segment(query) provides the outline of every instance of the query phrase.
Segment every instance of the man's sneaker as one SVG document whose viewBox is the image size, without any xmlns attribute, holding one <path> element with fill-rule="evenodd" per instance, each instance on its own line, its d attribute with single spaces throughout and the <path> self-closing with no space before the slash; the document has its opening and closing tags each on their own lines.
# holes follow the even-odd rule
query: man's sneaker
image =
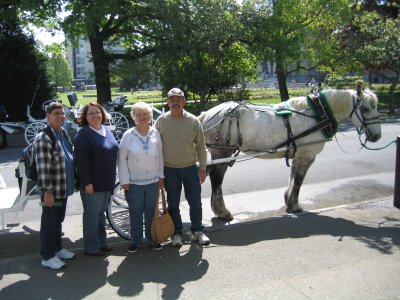
<svg viewBox="0 0 400 300">
<path fill-rule="evenodd" d="M 133 244 L 128 248 L 128 252 L 131 253 L 133 253 L 136 252 L 140 247 L 141 249 L 141 245 Z"/>
<path fill-rule="evenodd" d="M 65 266 L 65 263 L 57 256 L 55 256 L 47 260 L 42 260 L 42 263 L 41 263 L 43 267 L 47 267 L 56 270 L 60 269 Z"/>
<path fill-rule="evenodd" d="M 153 245 L 153 250 L 157 251 L 162 250 L 162 247 L 160 243 L 156 242 L 154 242 Z"/>
<path fill-rule="evenodd" d="M 208 237 L 204 234 L 205 233 L 201 231 L 197 231 L 193 233 L 193 239 L 197 241 L 201 245 L 208 246 L 210 243 L 210 241 Z"/>
<path fill-rule="evenodd" d="M 174 247 L 181 247 L 183 245 L 182 238 L 180 234 L 175 234 L 172 238 L 171 246 L 172 245 Z"/>
<path fill-rule="evenodd" d="M 61 250 L 55 253 L 55 255 L 59 258 L 67 260 L 71 259 L 75 257 L 75 253 L 72 252 L 63 248 Z"/>
</svg>

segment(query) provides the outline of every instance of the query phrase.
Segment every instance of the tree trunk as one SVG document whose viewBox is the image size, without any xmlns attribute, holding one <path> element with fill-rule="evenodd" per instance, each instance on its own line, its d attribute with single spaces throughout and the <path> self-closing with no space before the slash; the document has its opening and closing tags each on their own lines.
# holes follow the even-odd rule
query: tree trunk
<svg viewBox="0 0 400 300">
<path fill-rule="evenodd" d="M 206 96 L 207 92 L 203 89 L 199 92 L 200 100 L 200 104 L 198 109 L 198 113 L 202 112 L 204 109 L 206 102 Z"/>
<path fill-rule="evenodd" d="M 109 61 L 106 53 L 104 49 L 104 42 L 102 38 L 93 34 L 92 36 L 89 36 L 89 40 L 91 48 L 92 59 L 94 65 L 95 79 L 97 91 L 97 102 L 101 104 L 106 103 L 111 101 L 111 91 L 110 82 L 109 65 Z"/>
<path fill-rule="evenodd" d="M 285 68 L 283 64 L 283 59 L 277 50 L 276 67 L 276 69 L 278 81 L 278 83 L 281 99 L 282 102 L 288 100 L 289 98 L 288 90 L 286 82 L 286 79 Z"/>
<path fill-rule="evenodd" d="M 389 88 L 389 112 L 391 113 L 395 113 L 395 94 L 394 96 L 395 89 L 399 81 L 399 79 L 397 76 L 392 82 L 392 83 Z"/>
</svg>

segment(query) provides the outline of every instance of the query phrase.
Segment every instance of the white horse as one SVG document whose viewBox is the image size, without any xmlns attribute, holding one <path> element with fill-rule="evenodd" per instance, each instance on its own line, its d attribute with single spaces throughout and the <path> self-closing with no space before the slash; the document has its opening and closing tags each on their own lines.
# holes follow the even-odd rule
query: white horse
<svg viewBox="0 0 400 300">
<path fill-rule="evenodd" d="M 381 129 L 379 119 L 377 95 L 368 90 L 362 92 L 360 87 L 356 90 L 327 90 L 322 92 L 319 97 L 301 97 L 293 98 L 274 106 L 256 106 L 245 103 L 227 102 L 219 105 L 202 114 L 199 118 L 202 122 L 207 147 L 213 160 L 229 157 L 234 153 L 256 154 L 258 158 L 268 159 L 273 158 L 285 158 L 289 167 L 289 159 L 292 159 L 288 187 L 285 193 L 286 212 L 291 213 L 301 212 L 302 209 L 298 202 L 299 191 L 308 169 L 314 161 L 317 154 L 323 150 L 324 145 L 336 132 L 338 124 L 350 120 L 356 127 L 359 134 L 364 133 L 368 141 L 375 142 L 381 138 Z M 212 187 L 211 206 L 214 212 L 220 219 L 228 221 L 234 219 L 225 206 L 222 190 L 222 184 L 229 162 L 209 165 L 209 173 Z"/>
</svg>

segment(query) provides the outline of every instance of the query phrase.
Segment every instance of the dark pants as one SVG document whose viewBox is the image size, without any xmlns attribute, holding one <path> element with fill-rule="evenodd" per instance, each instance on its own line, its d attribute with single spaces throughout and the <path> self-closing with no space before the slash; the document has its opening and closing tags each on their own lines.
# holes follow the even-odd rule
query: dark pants
<svg viewBox="0 0 400 300">
<path fill-rule="evenodd" d="M 40 254 L 45 261 L 55 256 L 55 253 L 62 249 L 62 222 L 64 221 L 66 210 L 66 206 L 67 198 L 64 199 L 56 199 L 55 202 L 61 202 L 63 206 L 54 206 L 50 207 L 44 206 L 42 207 L 41 226 L 40 233 L 41 245 Z M 42 200 L 43 203 L 43 197 Z"/>
<path fill-rule="evenodd" d="M 182 228 L 183 226 L 180 211 L 180 201 L 182 186 L 183 185 L 185 192 L 185 197 L 187 200 L 190 208 L 189 213 L 191 222 L 191 226 L 190 228 L 192 232 L 204 230 L 201 222 L 202 220 L 201 186 L 198 171 L 198 167 L 195 165 L 185 168 L 176 168 L 164 167 L 165 183 L 165 189 L 167 193 L 168 210 L 173 220 L 175 227 L 175 234 L 182 234 Z"/>
</svg>

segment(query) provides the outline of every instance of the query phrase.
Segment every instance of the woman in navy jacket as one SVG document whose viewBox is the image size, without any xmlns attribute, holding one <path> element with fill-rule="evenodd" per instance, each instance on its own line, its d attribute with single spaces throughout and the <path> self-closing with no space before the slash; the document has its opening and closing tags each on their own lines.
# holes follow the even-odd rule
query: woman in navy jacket
<svg viewBox="0 0 400 300">
<path fill-rule="evenodd" d="M 78 177 L 80 181 L 80 188 L 79 188 L 84 210 L 83 215 L 83 225 L 84 253 L 88 255 L 97 256 L 102 256 L 111 249 L 106 242 L 105 219 L 105 213 L 111 193 L 114 188 L 116 177 L 116 165 L 118 149 L 118 144 L 109 128 L 104 125 L 107 120 L 106 112 L 102 106 L 95 101 L 86 105 L 83 109 L 80 119 L 82 127 L 78 132 L 75 137 L 74 143 L 75 147 L 74 151 Z"/>
</svg>

